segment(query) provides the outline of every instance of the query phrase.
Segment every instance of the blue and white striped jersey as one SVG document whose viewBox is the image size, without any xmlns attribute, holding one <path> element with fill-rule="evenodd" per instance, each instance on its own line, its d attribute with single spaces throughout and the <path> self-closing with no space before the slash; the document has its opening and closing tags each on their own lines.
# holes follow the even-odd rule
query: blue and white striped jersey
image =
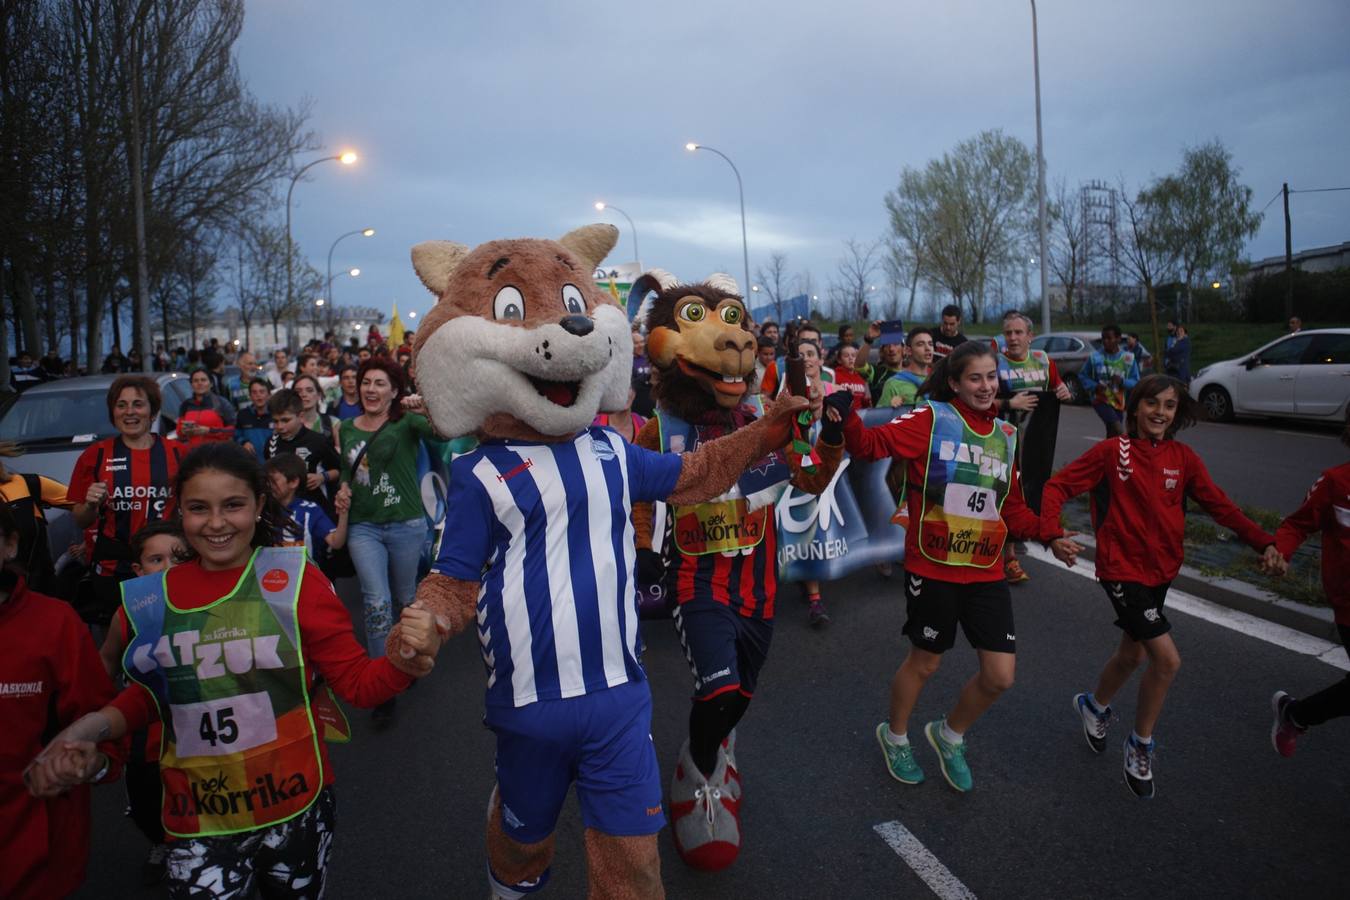
<svg viewBox="0 0 1350 900">
<path fill-rule="evenodd" d="M 634 578 L 635 552 L 630 503 L 663 499 L 674 489 L 682 467 L 680 455 L 655 453 L 629 444 L 609 428 L 591 427 L 565 443 L 486 442 L 452 463 L 447 503 L 448 517 L 435 571 L 457 579 L 481 582 L 477 610 L 479 636 L 488 676 L 487 704 L 519 708 L 539 700 L 567 698 L 646 679 L 638 661 L 638 620 Z"/>
</svg>

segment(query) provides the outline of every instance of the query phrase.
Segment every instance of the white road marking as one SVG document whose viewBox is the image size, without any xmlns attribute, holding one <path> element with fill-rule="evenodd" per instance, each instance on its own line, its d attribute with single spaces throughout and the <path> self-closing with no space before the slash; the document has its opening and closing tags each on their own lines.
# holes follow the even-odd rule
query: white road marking
<svg viewBox="0 0 1350 900">
<path fill-rule="evenodd" d="M 920 842 L 917 837 L 896 820 L 875 825 L 874 829 L 886 842 L 911 868 L 941 900 L 975 900 L 975 895 Z"/>
<path fill-rule="evenodd" d="M 1350 672 L 1350 661 L 1341 645 L 1195 596 L 1174 588 L 1167 593 L 1167 610 L 1184 613 L 1300 654 L 1312 656 L 1329 665 Z M 1048 551 L 1033 542 L 1027 546 L 1029 556 L 1051 564 L 1061 570 L 1066 568 Z M 1077 565 L 1067 571 L 1096 581 L 1091 561 L 1080 559 Z"/>
<path fill-rule="evenodd" d="M 1099 442 L 1104 439 L 1102 436 L 1080 436 L 1081 439 L 1093 442 Z"/>
</svg>

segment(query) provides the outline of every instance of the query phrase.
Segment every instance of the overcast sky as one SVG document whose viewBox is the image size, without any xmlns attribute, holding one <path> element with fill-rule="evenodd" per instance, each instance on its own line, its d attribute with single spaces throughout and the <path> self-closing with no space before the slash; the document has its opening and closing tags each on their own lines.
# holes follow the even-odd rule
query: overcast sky
<svg viewBox="0 0 1350 900">
<path fill-rule="evenodd" d="M 905 166 L 918 166 L 985 128 L 1001 128 L 1035 148 L 1030 4 L 999 0 L 761 2 L 686 0 L 676 3 L 425 0 L 250 0 L 238 60 L 257 97 L 284 106 L 312 100 L 312 125 L 331 152 L 353 147 L 363 159 L 350 169 L 331 162 L 315 168 L 295 190 L 294 235 L 313 264 L 323 269 L 331 242 L 343 232 L 372 225 L 375 238 L 346 238 L 334 254 L 334 268 L 360 266 L 362 275 L 335 282 L 335 301 L 424 313 L 434 301 L 412 273 L 407 250 L 421 240 L 443 238 L 472 245 L 504 236 L 556 237 L 583 223 L 608 220 L 623 229 L 611 263 L 633 259 L 633 234 L 623 217 L 591 207 L 598 198 L 618 205 L 635 219 L 643 263 L 691 280 L 722 270 L 742 280 L 740 219 L 734 174 L 723 159 L 682 149 L 687 141 L 707 143 L 734 159 L 744 179 L 751 274 L 775 250 L 786 254 L 791 272 L 810 271 L 822 295 L 847 237 L 874 240 L 887 229 L 882 199 Z M 1039 12 L 1044 139 L 1049 181 L 1124 180 L 1131 188 L 1178 167 L 1183 148 L 1218 137 L 1229 147 L 1259 210 L 1287 180 L 1294 189 L 1350 186 L 1350 5 L 1343 0 L 1133 0 L 1127 3 L 1041 0 Z M 1350 241 L 1350 192 L 1297 195 L 1291 199 L 1294 249 Z M 1283 253 L 1283 220 L 1277 199 L 1247 253 L 1254 259 Z"/>
</svg>

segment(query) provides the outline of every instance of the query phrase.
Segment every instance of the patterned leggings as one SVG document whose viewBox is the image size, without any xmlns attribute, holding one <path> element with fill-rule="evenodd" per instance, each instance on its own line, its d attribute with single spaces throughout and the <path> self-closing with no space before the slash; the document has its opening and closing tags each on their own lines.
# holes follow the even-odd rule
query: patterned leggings
<svg viewBox="0 0 1350 900">
<path fill-rule="evenodd" d="M 282 823 L 238 834 L 173 841 L 168 854 L 168 896 L 174 900 L 230 900 L 252 897 L 256 889 L 263 898 L 319 898 L 323 896 L 334 830 L 336 801 L 333 789 L 330 785 L 322 790 L 312 806 L 301 815 Z"/>
</svg>

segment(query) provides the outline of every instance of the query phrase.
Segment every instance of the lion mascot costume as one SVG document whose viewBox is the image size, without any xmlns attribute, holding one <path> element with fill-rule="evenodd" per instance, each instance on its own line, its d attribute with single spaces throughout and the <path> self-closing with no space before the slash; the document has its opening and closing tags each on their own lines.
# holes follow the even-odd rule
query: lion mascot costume
<svg viewBox="0 0 1350 900">
<path fill-rule="evenodd" d="M 633 447 L 609 429 L 588 427 L 598 412 L 622 409 L 627 401 L 633 352 L 627 316 L 592 280 L 592 272 L 617 242 L 617 228 L 598 224 L 577 229 L 558 240 L 496 240 L 474 248 L 439 240 L 412 249 L 413 268 L 438 300 L 417 332 L 413 359 L 430 421 L 444 439 L 475 435 L 480 445 L 452 462 L 445 532 L 437 561 L 417 591 L 417 605 L 434 611 L 450 635 L 475 626 L 487 672 L 486 724 L 496 734 L 496 785 L 489 800 L 487 830 L 489 881 L 493 897 L 522 898 L 543 888 L 549 878 L 555 823 L 574 780 L 584 821 L 590 896 L 608 898 L 663 897 L 656 835 L 665 822 L 658 768 L 650 737 L 651 697 L 639 656 L 632 505 L 659 500 L 688 506 L 727 492 L 748 465 L 783 443 L 805 400 L 778 403 L 757 424 L 678 456 Z M 402 650 L 397 628 L 390 638 L 391 650 Z"/>
<path fill-rule="evenodd" d="M 786 438 L 714 500 L 693 504 L 672 498 L 663 558 L 652 551 L 651 512 L 640 503 L 635 516 L 640 569 L 644 583 L 663 583 L 676 600 L 674 620 L 695 679 L 688 739 L 681 748 L 673 770 L 670 797 L 673 837 L 681 858 L 694 869 L 719 870 L 733 863 L 740 850 L 741 775 L 734 757 L 734 728 L 747 710 L 772 637 L 777 567 L 775 504 L 788 485 L 817 495 L 827 487 L 843 456 L 842 424 L 824 421 L 814 449 L 802 437 L 810 423 L 805 415 L 791 446 Z M 639 447 L 670 453 L 693 451 L 760 425 L 757 409 L 747 404 L 747 379 L 754 371 L 756 344 L 742 296 L 730 276 L 718 274 L 699 284 L 681 284 L 666 272 L 652 271 L 639 278 L 630 297 L 650 297 L 645 321 L 656 412 L 635 438 Z M 820 401 L 848 412 L 851 395 L 842 391 Z"/>
</svg>

